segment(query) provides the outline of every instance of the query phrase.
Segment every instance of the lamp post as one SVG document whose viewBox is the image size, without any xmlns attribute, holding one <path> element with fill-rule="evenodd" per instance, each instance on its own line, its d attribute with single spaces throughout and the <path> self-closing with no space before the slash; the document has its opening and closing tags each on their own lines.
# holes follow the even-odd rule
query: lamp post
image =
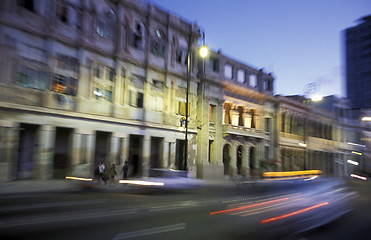
<svg viewBox="0 0 371 240">
<path fill-rule="evenodd" d="M 189 95 L 191 76 L 192 52 L 191 41 L 190 41 L 188 50 L 187 61 L 187 79 L 186 92 L 186 96 L 185 123 L 185 148 L 184 153 L 183 170 L 187 170 L 188 147 L 188 130 L 189 110 Z M 202 36 L 203 44 L 199 49 L 199 53 L 198 53 L 203 60 L 203 69 L 204 67 L 204 58 L 206 58 L 208 54 L 208 49 L 205 45 L 205 36 L 203 32 Z"/>
</svg>

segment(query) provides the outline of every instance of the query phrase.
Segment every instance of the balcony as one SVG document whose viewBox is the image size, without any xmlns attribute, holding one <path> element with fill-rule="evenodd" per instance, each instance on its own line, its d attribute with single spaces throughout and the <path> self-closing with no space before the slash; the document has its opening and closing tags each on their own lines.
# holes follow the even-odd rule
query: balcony
<svg viewBox="0 0 371 240">
<path fill-rule="evenodd" d="M 243 126 L 239 126 L 227 124 L 223 124 L 223 135 L 228 135 L 226 134 L 232 135 L 236 135 L 250 137 L 258 138 L 263 139 L 269 139 L 269 134 L 260 129 L 250 128 L 245 127 Z"/>
</svg>

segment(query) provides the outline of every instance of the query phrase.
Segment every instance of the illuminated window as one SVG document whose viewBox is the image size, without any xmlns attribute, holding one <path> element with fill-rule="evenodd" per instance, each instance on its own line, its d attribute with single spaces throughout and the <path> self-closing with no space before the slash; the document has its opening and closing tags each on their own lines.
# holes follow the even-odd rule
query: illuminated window
<svg viewBox="0 0 371 240">
<path fill-rule="evenodd" d="M 112 92 L 111 88 L 105 88 L 102 86 L 97 85 L 94 89 L 93 93 L 96 100 L 100 100 L 105 101 L 112 102 Z"/>
<path fill-rule="evenodd" d="M 69 95 L 76 96 L 77 92 L 77 79 L 70 77 L 59 75 L 54 75 L 53 80 L 52 78 L 51 90 L 58 93 L 63 94 Z"/>
<path fill-rule="evenodd" d="M 178 103 L 178 110 L 177 114 L 184 116 L 186 115 L 186 102 L 180 101 Z M 190 104 L 188 104 L 188 116 L 190 113 Z"/>
</svg>

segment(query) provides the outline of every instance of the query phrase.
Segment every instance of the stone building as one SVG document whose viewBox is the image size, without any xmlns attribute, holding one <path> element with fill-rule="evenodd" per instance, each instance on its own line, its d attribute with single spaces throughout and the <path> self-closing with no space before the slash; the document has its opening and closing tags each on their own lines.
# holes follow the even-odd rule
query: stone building
<svg viewBox="0 0 371 240">
<path fill-rule="evenodd" d="M 280 117 L 278 118 L 279 138 L 279 157 L 281 166 L 283 171 L 296 170 L 321 169 L 326 175 L 335 176 L 344 176 L 358 169 L 352 165 L 348 164 L 348 160 L 360 161 L 360 157 L 354 154 L 361 142 L 359 122 L 351 118 L 350 103 L 346 100 L 332 95 L 323 98 L 320 102 L 315 102 L 302 96 L 276 96 L 279 103 L 279 107 Z"/>
<path fill-rule="evenodd" d="M 68 175 L 91 176 L 100 162 L 113 163 L 119 168 L 128 160 L 132 176 L 147 176 L 149 168 L 161 168 L 184 169 L 184 132 L 180 120 L 185 114 L 187 78 L 187 53 L 198 47 L 199 27 L 152 5 L 130 0 L 116 1 L 91 0 L 47 1 L 0 1 L 0 63 L 0 108 L 1 158 L 0 162 L 1 180 L 42 178 L 40 179 L 61 178 Z M 197 64 L 192 64 L 189 100 L 190 106 L 188 170 L 195 173 L 196 144 Z"/>
<path fill-rule="evenodd" d="M 356 143 L 358 138 L 356 125 L 340 114 L 347 105 L 340 100 L 333 101 L 332 106 L 342 106 L 335 111 L 291 97 L 274 96 L 274 75 L 227 56 L 220 51 L 211 51 L 205 60 L 198 57 L 198 43 L 203 34 L 198 25 L 171 14 L 153 5 L 133 0 L 60 0 L 52 1 L 30 0 L 18 1 L 2 0 L 0 7 L 0 180 L 62 178 L 68 175 L 84 177 L 91 177 L 99 163 L 103 162 L 108 166 L 114 163 L 119 173 L 125 161 L 129 161 L 131 177 L 149 176 L 150 169 L 159 168 L 178 170 L 187 170 L 188 177 L 209 178 L 220 178 L 232 176 L 254 177 L 266 170 L 295 170 L 319 168 L 331 175 L 341 175 L 353 170 L 344 162 L 353 157 L 349 142 Z"/>
<path fill-rule="evenodd" d="M 202 171 L 203 176 L 212 177 L 225 175 L 230 176 L 244 176 L 249 177 L 254 174 L 258 174 L 258 170 L 262 168 L 260 164 L 276 159 L 275 149 L 276 123 L 275 101 L 273 94 L 274 78 L 271 73 L 266 73 L 261 69 L 255 68 L 227 56 L 219 52 L 211 52 L 208 58 L 200 62 L 199 73 L 200 83 L 198 89 L 198 110 L 197 117 L 198 143 L 197 170 Z"/>
</svg>

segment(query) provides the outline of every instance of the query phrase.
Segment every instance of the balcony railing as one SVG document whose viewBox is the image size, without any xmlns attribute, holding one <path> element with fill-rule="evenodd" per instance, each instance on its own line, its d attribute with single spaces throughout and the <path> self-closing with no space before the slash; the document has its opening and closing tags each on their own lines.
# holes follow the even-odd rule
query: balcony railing
<svg viewBox="0 0 371 240">
<path fill-rule="evenodd" d="M 228 134 L 245 136 L 258 138 L 267 139 L 269 138 L 269 134 L 268 134 L 264 131 L 261 129 L 252 128 L 248 128 L 243 126 L 239 126 L 227 124 L 223 124 L 223 134 Z"/>
</svg>

